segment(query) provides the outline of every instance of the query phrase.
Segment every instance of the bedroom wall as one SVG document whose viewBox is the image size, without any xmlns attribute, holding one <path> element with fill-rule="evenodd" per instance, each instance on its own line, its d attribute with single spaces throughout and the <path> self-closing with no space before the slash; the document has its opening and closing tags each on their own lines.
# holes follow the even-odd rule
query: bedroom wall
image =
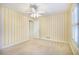
<svg viewBox="0 0 79 59">
<path fill-rule="evenodd" d="M 43 39 L 52 40 L 53 41 L 66 42 L 68 41 L 68 23 L 67 25 L 68 20 L 67 17 L 68 19 L 67 12 L 60 12 L 62 13 L 55 14 L 51 16 L 44 16 L 39 18 L 40 22 L 39 20 L 40 24 L 40 37 Z"/>
<path fill-rule="evenodd" d="M 1 10 L 0 8 L 1 12 L 1 19 L 0 20 L 2 20 L 1 24 L 2 22 L 2 26 L 0 28 L 2 27 L 2 37 L 1 41 L 2 39 L 1 44 L 2 42 L 1 47 L 3 48 L 7 47 L 20 43 L 28 40 L 29 38 L 29 20 L 28 22 L 29 18 L 28 16 L 24 16 L 24 15 L 12 9 L 8 8 L 4 6 L 1 6 Z"/>
</svg>

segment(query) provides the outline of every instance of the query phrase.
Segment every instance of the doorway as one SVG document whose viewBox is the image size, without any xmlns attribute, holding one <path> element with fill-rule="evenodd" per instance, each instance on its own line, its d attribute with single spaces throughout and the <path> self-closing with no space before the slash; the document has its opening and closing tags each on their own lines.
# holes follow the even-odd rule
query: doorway
<svg viewBox="0 0 79 59">
<path fill-rule="evenodd" d="M 29 20 L 29 34 L 30 38 L 33 38 L 34 26 L 34 24 L 32 20 Z"/>
<path fill-rule="evenodd" d="M 29 20 L 29 33 L 31 38 L 39 38 L 39 20 Z"/>
</svg>

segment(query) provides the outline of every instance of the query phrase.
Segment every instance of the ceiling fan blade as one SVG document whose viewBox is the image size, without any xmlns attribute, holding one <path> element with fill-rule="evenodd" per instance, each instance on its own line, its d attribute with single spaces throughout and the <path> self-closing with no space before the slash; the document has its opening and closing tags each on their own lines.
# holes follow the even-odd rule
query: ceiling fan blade
<svg viewBox="0 0 79 59">
<path fill-rule="evenodd" d="M 25 14 L 32 14 L 32 12 L 25 12 Z"/>
<path fill-rule="evenodd" d="M 36 11 L 33 7 L 32 9 L 32 12 L 35 13 L 36 13 Z"/>
<path fill-rule="evenodd" d="M 38 13 L 47 13 L 44 11 L 38 11 Z"/>
</svg>

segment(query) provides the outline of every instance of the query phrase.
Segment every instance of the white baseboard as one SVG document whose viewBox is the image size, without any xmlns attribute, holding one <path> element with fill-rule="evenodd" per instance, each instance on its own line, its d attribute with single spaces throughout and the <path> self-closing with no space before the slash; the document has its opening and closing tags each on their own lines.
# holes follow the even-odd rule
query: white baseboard
<svg viewBox="0 0 79 59">
<path fill-rule="evenodd" d="M 1 48 L 0 49 L 9 48 L 9 47 L 17 45 L 22 43 L 26 41 L 29 41 L 27 40 L 22 40 L 24 41 L 15 42 L 15 43 L 4 46 Z"/>
<path fill-rule="evenodd" d="M 69 44 L 74 55 L 79 55 L 79 48 L 78 48 L 73 40 L 72 39 L 69 43 Z"/>
<path fill-rule="evenodd" d="M 69 42 L 64 40 L 62 41 L 57 39 L 53 39 L 43 38 L 38 38 L 40 39 L 52 41 L 57 42 L 63 43 L 67 43 Z"/>
</svg>

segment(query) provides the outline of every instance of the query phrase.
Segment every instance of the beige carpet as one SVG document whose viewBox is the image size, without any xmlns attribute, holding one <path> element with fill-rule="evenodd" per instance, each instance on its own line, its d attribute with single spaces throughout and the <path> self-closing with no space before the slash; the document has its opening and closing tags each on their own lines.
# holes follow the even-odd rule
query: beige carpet
<svg viewBox="0 0 79 59">
<path fill-rule="evenodd" d="M 5 54 L 14 55 L 12 54 L 17 55 L 27 55 L 31 54 L 32 55 L 39 55 L 37 54 L 42 55 L 71 55 L 72 53 L 70 46 L 66 43 L 62 43 L 50 41 L 37 39 L 33 39 L 25 42 L 12 47 L 4 49 L 0 52 L 3 52 L 0 54 Z"/>
</svg>

